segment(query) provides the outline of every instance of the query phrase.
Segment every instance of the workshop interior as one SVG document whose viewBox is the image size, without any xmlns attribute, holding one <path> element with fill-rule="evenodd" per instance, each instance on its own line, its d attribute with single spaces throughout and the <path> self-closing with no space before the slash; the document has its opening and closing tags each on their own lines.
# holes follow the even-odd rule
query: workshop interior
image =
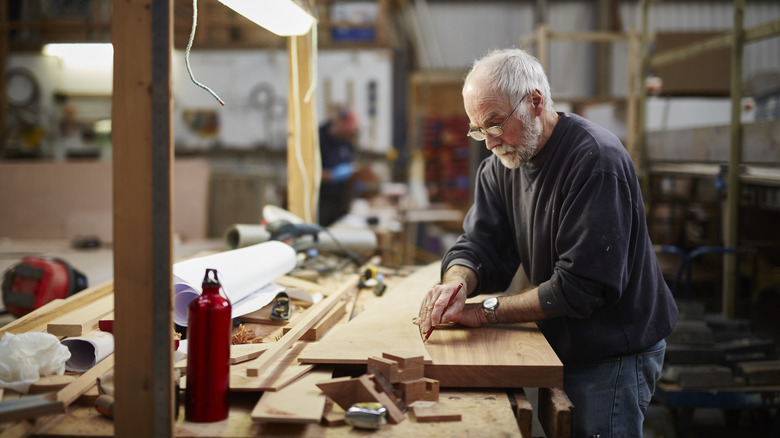
<svg viewBox="0 0 780 438">
<path fill-rule="evenodd" d="M 464 109 L 463 81 L 475 61 L 493 49 L 517 47 L 536 57 L 547 74 L 556 111 L 579 115 L 613 132 L 631 157 L 641 189 L 648 235 L 679 314 L 642 428 L 646 437 L 780 437 L 780 5 L 775 0 L 535 0 L 0 0 L 0 248 L 0 436 L 134 436 L 230 437 L 255 436 L 460 436 L 572 437 L 573 405 L 563 389 L 563 365 L 534 323 L 469 330 L 449 323 L 421 334 L 414 322 L 426 291 L 439 282 L 441 261 L 458 240 L 474 200 L 481 164 L 493 153 L 471 136 L 475 127 Z M 521 265 L 511 287 L 532 287 Z M 504 349 L 483 347 L 486 341 L 507 343 Z"/>
</svg>

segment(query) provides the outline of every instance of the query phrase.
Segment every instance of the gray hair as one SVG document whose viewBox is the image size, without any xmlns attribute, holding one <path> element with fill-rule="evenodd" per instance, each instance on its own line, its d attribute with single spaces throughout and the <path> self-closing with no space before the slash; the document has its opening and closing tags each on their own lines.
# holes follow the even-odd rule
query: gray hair
<svg viewBox="0 0 780 438">
<path fill-rule="evenodd" d="M 472 76 L 477 72 L 483 71 L 491 87 L 508 98 L 512 102 L 517 102 L 525 95 L 537 88 L 544 97 L 545 106 L 553 108 L 549 81 L 541 65 L 537 59 L 521 49 L 501 49 L 492 51 L 480 59 L 476 60 L 465 79 L 464 84 L 468 83 Z"/>
</svg>

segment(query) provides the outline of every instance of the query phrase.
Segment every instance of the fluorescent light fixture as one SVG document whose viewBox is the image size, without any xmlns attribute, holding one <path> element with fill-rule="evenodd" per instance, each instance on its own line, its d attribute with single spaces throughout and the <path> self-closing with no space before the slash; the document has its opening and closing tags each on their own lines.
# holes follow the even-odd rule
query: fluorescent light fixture
<svg viewBox="0 0 780 438">
<path fill-rule="evenodd" d="M 101 69 L 110 68 L 113 64 L 113 47 L 111 43 L 58 43 L 54 44 L 46 44 L 43 48 L 43 54 L 60 58 L 65 63 L 72 66 L 87 68 L 97 68 Z"/>
<path fill-rule="evenodd" d="M 219 0 L 219 1 L 250 20 L 276 34 L 282 36 L 304 35 L 309 32 L 314 22 L 314 17 L 295 0 Z"/>
</svg>

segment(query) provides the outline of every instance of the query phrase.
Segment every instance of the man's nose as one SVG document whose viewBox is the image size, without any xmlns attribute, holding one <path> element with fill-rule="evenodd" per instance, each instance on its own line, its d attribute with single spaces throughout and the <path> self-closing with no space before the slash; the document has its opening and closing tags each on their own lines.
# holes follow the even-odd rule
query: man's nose
<svg viewBox="0 0 780 438">
<path fill-rule="evenodd" d="M 495 137 L 491 135 L 487 135 L 485 139 L 485 143 L 486 147 L 489 151 L 491 151 L 502 143 L 500 139 L 500 137 Z"/>
</svg>

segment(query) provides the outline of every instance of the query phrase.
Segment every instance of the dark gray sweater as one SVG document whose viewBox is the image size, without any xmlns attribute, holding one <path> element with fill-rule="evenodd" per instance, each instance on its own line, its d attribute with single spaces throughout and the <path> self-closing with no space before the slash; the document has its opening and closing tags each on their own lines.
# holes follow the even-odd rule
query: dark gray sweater
<svg viewBox="0 0 780 438">
<path fill-rule="evenodd" d="M 652 245 L 648 235 L 642 194 L 631 158 L 615 135 L 578 115 L 561 113 L 561 117 L 545 147 L 526 165 L 514 170 L 504 167 L 495 155 L 485 159 L 478 169 L 474 204 L 464 220 L 464 232 L 443 259 L 442 272 L 454 264 L 468 266 L 476 272 L 478 279 L 477 293 L 505 291 L 521 263 L 533 285 L 539 285 L 539 297 L 548 319 L 537 323 L 564 364 L 597 361 L 618 355 L 643 351 L 671 333 L 678 316 L 676 304 L 664 280 Z"/>
</svg>

